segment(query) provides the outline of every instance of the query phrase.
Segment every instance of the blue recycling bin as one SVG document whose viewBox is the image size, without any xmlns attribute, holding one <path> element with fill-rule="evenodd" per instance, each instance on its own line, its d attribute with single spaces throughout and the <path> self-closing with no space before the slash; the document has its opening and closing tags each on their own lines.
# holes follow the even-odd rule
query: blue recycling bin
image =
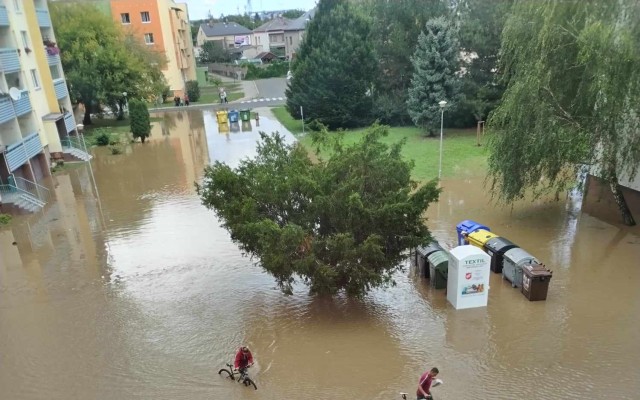
<svg viewBox="0 0 640 400">
<path fill-rule="evenodd" d="M 228 118 L 230 123 L 238 122 L 239 120 L 239 112 L 236 110 L 230 110 L 228 113 Z"/>
<path fill-rule="evenodd" d="M 484 229 L 485 230 L 490 231 L 490 228 L 472 220 L 465 220 L 456 225 L 456 227 L 458 238 L 458 245 L 462 246 L 468 244 L 465 237 L 462 233 L 468 234 L 472 233 L 480 229 Z"/>
</svg>

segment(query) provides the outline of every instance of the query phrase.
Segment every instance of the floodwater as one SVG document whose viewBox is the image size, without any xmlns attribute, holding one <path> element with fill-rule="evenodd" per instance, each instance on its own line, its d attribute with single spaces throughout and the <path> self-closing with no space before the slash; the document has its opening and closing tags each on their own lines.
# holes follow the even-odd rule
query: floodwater
<svg viewBox="0 0 640 400">
<path fill-rule="evenodd" d="M 414 392 L 419 374 L 435 365 L 446 385 L 433 389 L 437 399 L 637 399 L 640 392 L 640 318 L 640 231 L 604 222 L 578 211 L 576 201 L 523 203 L 510 208 L 492 206 L 483 190 L 483 177 L 444 181 L 441 201 L 429 210 L 429 224 L 436 238 L 448 246 L 455 244 L 455 224 L 464 218 L 476 219 L 529 250 L 554 271 L 547 302 L 529 302 L 498 275 L 492 274 L 488 308 L 456 311 L 447 303 L 443 290 L 431 290 L 426 281 L 412 276 L 411 268 L 397 275 L 397 287 L 375 291 L 362 300 L 314 298 L 299 286 L 292 297 L 281 295 L 272 279 L 239 252 L 211 212 L 202 206 L 193 188 L 205 165 L 219 159 L 234 164 L 242 157 L 253 154 L 257 130 L 254 120 L 250 131 L 220 134 L 212 113 L 196 111 L 166 114 L 154 126 L 150 142 L 128 146 L 124 154 L 115 156 L 98 147 L 92 163 L 54 176 L 56 202 L 40 214 L 16 217 L 10 229 L 0 230 L 0 399 L 398 399 L 400 391 Z M 216 374 L 242 342 L 250 345 L 259 363 L 251 372 L 258 385 L 258 392 L 221 378 Z M 260 130 L 282 129 L 278 124 L 262 116 Z"/>
</svg>

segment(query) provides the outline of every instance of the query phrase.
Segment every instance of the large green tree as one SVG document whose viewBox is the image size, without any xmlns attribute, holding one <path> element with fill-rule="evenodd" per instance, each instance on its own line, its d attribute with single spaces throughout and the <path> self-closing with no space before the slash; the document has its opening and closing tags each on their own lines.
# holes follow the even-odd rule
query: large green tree
<svg viewBox="0 0 640 400">
<path fill-rule="evenodd" d="M 378 69 L 375 81 L 374 110 L 376 118 L 386 123 L 399 124 L 410 124 L 410 118 L 406 108 L 407 94 L 413 72 L 411 57 L 414 53 L 419 37 L 429 19 L 449 14 L 445 0 L 363 0 L 361 6 L 371 15 L 373 27 L 371 37 L 378 61 Z"/>
<path fill-rule="evenodd" d="M 500 78 L 500 71 L 498 63 L 502 31 L 512 4 L 514 0 L 497 0 L 493 1 L 479 0 L 461 0 L 457 3 L 456 14 L 459 19 L 459 34 L 461 50 L 464 54 L 462 64 L 465 73 L 462 78 L 462 89 L 464 98 L 455 117 L 463 120 L 462 125 L 470 124 L 485 120 L 489 114 L 497 105 L 500 100 L 505 89 L 505 85 Z"/>
<path fill-rule="evenodd" d="M 421 32 L 415 52 L 411 59 L 414 69 L 408 94 L 407 105 L 410 117 L 416 125 L 428 129 L 431 133 L 441 118 L 439 102 L 444 100 L 448 102 L 447 109 L 453 109 L 457 107 L 460 97 L 460 80 L 457 74 L 459 70 L 459 48 L 456 31 L 451 22 L 442 17 L 438 17 L 428 21 L 425 26 L 425 31 Z"/>
<path fill-rule="evenodd" d="M 368 20 L 354 11 L 349 3 L 338 0 L 320 0 L 314 19 L 308 24 L 306 33 L 292 66 L 293 77 L 290 81 L 287 91 L 287 109 L 292 116 L 300 118 L 300 106 L 302 106 L 305 118 L 322 122 L 332 128 L 360 126 L 371 120 L 372 97 L 371 93 L 376 67 L 372 46 L 369 39 L 370 25 Z"/>
<path fill-rule="evenodd" d="M 508 86 L 501 104 L 490 116 L 490 127 L 495 133 L 490 146 L 489 169 L 495 193 L 508 202 L 523 198 L 528 188 L 536 195 L 551 191 L 557 195 L 575 184 L 575 179 L 582 165 L 587 164 L 609 185 L 626 224 L 631 225 L 635 223 L 620 189 L 619 180 L 622 175 L 633 180 L 640 164 L 640 26 L 640 4 L 634 0 L 607 2 L 591 0 L 516 2 L 503 32 L 501 66 L 508 81 Z"/>
<path fill-rule="evenodd" d="M 204 64 L 213 63 L 226 63 L 232 61 L 232 56 L 230 52 L 222 47 L 222 44 L 214 41 L 207 41 L 202 45 L 202 50 L 199 57 L 199 62 Z"/>
<path fill-rule="evenodd" d="M 330 147 L 330 156 L 326 161 L 312 162 L 303 146 L 287 144 L 283 136 L 262 134 L 256 159 L 244 159 L 235 170 L 220 161 L 206 168 L 204 183 L 197 188 L 204 205 L 213 210 L 242 250 L 258 260 L 261 266 L 272 275 L 285 293 L 290 293 L 296 277 L 307 284 L 313 293 L 332 294 L 341 291 L 359 297 L 371 289 L 392 284 L 392 274 L 398 270 L 407 250 L 429 240 L 429 232 L 424 223 L 423 214 L 429 204 L 438 198 L 439 191 L 434 182 L 421 186 L 411 180 L 410 175 L 413 164 L 402 159 L 401 152 L 402 142 L 389 146 L 380 141 L 389 132 L 385 126 L 372 126 L 358 143 L 348 147 L 342 144 L 341 135 L 330 135 L 325 131 L 316 134 L 316 143 Z"/>
<path fill-rule="evenodd" d="M 123 106 L 124 98 L 123 93 L 126 92 L 128 97 L 148 99 L 161 93 L 164 79 L 160 69 L 166 60 L 163 56 L 154 52 L 125 34 L 109 16 L 103 13 L 92 4 L 52 2 L 49 7 L 61 54 L 61 59 L 72 98 L 85 106 L 84 125 L 91 124 L 91 113 L 97 110 L 101 104 L 109 105 L 115 111 Z"/>
</svg>

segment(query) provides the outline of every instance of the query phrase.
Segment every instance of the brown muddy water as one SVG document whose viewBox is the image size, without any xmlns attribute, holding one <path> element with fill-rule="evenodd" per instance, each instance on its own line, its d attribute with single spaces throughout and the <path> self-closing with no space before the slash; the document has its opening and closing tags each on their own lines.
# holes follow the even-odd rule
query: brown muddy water
<svg viewBox="0 0 640 400">
<path fill-rule="evenodd" d="M 419 374 L 428 367 L 439 366 L 445 385 L 433 390 L 437 399 L 639 399 L 640 387 L 640 231 L 607 223 L 580 212 L 577 201 L 522 203 L 511 209 L 493 206 L 483 192 L 483 177 L 463 180 L 444 180 L 444 195 L 429 211 L 429 224 L 436 238 L 450 246 L 455 243 L 455 224 L 464 218 L 476 219 L 517 243 L 545 262 L 554 271 L 547 302 L 530 302 L 493 273 L 488 308 L 456 311 L 446 302 L 444 291 L 430 290 L 427 282 L 413 276 L 410 269 L 397 275 L 397 287 L 376 291 L 362 300 L 309 298 L 303 286 L 287 298 L 276 289 L 272 279 L 240 254 L 212 213 L 201 205 L 192 185 L 201 178 L 203 167 L 215 159 L 233 163 L 253 153 L 257 130 L 254 120 L 250 131 L 220 134 L 212 113 L 195 111 L 165 114 L 147 143 L 128 146 L 124 154 L 114 156 L 99 147 L 91 164 L 61 173 L 54 178 L 56 202 L 37 215 L 17 217 L 9 229 L 0 230 L 0 399 L 398 399 L 400 391 L 414 392 Z M 257 392 L 218 377 L 217 373 L 241 343 L 250 345 L 259 363 L 252 373 L 259 388 Z M 260 130 L 283 130 L 279 124 L 263 116 Z"/>
</svg>

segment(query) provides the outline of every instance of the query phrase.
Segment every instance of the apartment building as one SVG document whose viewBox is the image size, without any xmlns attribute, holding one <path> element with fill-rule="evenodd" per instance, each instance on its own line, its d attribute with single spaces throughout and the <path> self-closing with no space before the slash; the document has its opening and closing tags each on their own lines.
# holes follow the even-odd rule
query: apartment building
<svg viewBox="0 0 640 400">
<path fill-rule="evenodd" d="M 38 211 L 50 200 L 47 178 L 50 174 L 51 161 L 57 159 L 89 160 L 81 135 L 77 132 L 66 82 L 62 68 L 46 0 L 0 0 L 0 200 L 3 210 L 16 210 Z"/>
<path fill-rule="evenodd" d="M 110 0 L 111 15 L 116 22 L 122 25 L 125 30 L 137 37 L 152 49 L 165 55 L 167 63 L 162 70 L 174 96 L 182 96 L 185 92 L 185 81 L 196 80 L 196 63 L 191 36 L 187 4 L 177 3 L 172 0 Z"/>
</svg>

